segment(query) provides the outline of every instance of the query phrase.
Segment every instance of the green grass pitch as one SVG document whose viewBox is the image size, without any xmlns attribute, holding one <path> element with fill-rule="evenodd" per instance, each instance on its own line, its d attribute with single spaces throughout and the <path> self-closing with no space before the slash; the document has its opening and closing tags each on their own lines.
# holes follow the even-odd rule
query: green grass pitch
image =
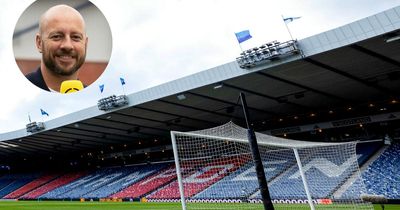
<svg viewBox="0 0 400 210">
<path fill-rule="evenodd" d="M 16 202 L 12 201 L 2 201 L 0 204 L 0 210 L 129 210 L 135 209 L 140 210 L 180 210 L 181 208 L 180 203 L 150 203 L 128 202 L 119 203 L 105 202 L 64 202 L 42 201 L 20 201 Z M 235 210 L 233 209 L 263 210 L 262 205 L 251 204 L 189 204 L 188 210 L 201 209 L 205 209 L 210 210 L 214 209 Z M 292 204 L 291 205 L 275 204 L 274 206 L 276 210 L 292 209 L 301 210 L 309 210 L 308 206 Z M 317 209 L 330 209 L 334 210 L 349 209 L 347 206 L 340 207 L 336 205 L 331 207 L 325 206 L 317 206 Z M 385 205 L 385 210 L 396 210 L 400 209 L 400 205 Z M 377 210 L 381 209 L 379 205 L 375 205 L 375 209 Z M 238 209 L 237 205 L 241 205 Z"/>
</svg>

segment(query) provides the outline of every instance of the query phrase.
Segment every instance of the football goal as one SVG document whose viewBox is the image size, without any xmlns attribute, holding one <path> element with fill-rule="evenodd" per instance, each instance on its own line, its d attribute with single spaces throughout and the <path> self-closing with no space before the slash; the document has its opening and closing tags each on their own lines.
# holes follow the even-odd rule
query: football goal
<svg viewBox="0 0 400 210">
<path fill-rule="evenodd" d="M 268 185 L 271 198 L 275 209 L 358 209 L 373 210 L 373 206 L 369 203 L 363 202 L 360 197 L 362 193 L 366 192 L 364 184 L 361 178 L 356 151 L 356 142 L 341 143 L 308 142 L 275 137 L 260 133 L 256 133 L 257 140 Z M 171 131 L 171 135 L 173 147 L 178 180 L 175 186 L 180 190 L 176 195 L 182 203 L 182 210 L 201 209 L 256 209 L 262 210 L 263 208 L 257 177 L 247 137 L 247 130 L 231 122 L 214 128 L 190 132 L 179 132 Z"/>
</svg>

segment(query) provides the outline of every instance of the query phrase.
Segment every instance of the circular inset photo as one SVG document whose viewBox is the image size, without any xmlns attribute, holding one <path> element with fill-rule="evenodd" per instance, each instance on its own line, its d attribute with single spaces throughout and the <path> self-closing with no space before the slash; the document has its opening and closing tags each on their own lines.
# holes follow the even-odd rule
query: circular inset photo
<svg viewBox="0 0 400 210">
<path fill-rule="evenodd" d="M 78 91 L 90 85 L 100 77 L 107 67 L 112 51 L 112 35 L 108 22 L 102 12 L 92 3 L 86 0 L 37 0 L 28 7 L 21 15 L 16 25 L 13 36 L 13 46 L 15 59 L 18 66 L 21 71 L 29 81 L 38 87 L 46 91 L 54 92 L 67 93 Z"/>
</svg>

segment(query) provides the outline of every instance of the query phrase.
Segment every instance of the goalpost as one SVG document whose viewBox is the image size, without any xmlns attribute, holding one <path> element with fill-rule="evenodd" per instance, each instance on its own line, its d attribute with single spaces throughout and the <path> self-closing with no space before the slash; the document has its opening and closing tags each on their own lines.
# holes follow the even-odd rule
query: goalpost
<svg viewBox="0 0 400 210">
<path fill-rule="evenodd" d="M 362 202 L 360 195 L 366 191 L 359 169 L 355 142 L 339 143 L 306 142 L 275 137 L 260 133 L 256 133 L 257 140 L 271 197 L 276 209 L 357 209 L 374 210 L 370 203 Z M 175 194 L 165 190 L 169 197 L 181 200 L 183 210 L 198 209 L 218 209 L 259 210 L 263 209 L 260 192 L 255 169 L 247 137 L 247 130 L 231 122 L 214 128 L 191 132 L 179 132 L 171 131 L 171 136 L 178 179 L 175 188 L 179 187 L 179 193 Z M 174 182 L 169 185 L 174 186 Z"/>
</svg>

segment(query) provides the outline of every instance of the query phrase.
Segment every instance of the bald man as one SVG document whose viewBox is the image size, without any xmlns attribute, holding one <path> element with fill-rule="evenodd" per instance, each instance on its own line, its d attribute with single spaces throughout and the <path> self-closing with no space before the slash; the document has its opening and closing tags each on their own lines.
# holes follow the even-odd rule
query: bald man
<svg viewBox="0 0 400 210">
<path fill-rule="evenodd" d="M 66 80 L 76 80 L 78 77 L 78 72 L 85 61 L 88 39 L 85 28 L 85 21 L 79 12 L 70 6 L 64 5 L 57 5 L 49 9 L 41 16 L 39 24 L 39 31 L 36 35 L 35 39 L 36 47 L 42 55 L 40 67 L 35 71 L 25 76 L 34 84 L 45 90 L 53 92 L 59 92 L 61 83 Z"/>
</svg>

